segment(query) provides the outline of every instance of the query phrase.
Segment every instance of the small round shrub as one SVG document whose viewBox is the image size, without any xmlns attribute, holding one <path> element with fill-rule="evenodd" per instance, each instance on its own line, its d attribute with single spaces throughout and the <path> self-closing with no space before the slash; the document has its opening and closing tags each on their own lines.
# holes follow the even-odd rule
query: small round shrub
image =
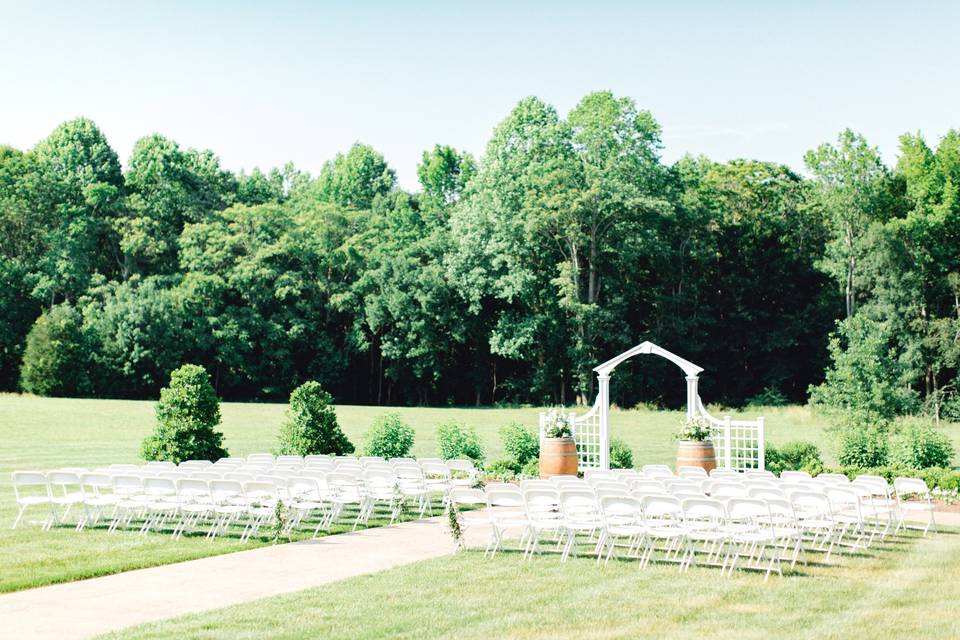
<svg viewBox="0 0 960 640">
<path fill-rule="evenodd" d="M 484 458 L 484 451 L 479 436 L 474 428 L 455 421 L 438 425 L 437 431 L 439 454 L 442 459 L 446 460 L 458 458 L 467 458 L 477 462 L 482 462 Z"/>
<path fill-rule="evenodd" d="M 286 421 L 280 427 L 278 453 L 298 455 L 325 454 L 342 455 L 353 453 L 355 448 L 340 428 L 337 418 L 332 396 L 324 390 L 317 381 L 309 381 L 300 386 L 291 393 Z"/>
<path fill-rule="evenodd" d="M 222 433 L 215 429 L 221 420 L 219 401 L 203 366 L 187 364 L 171 372 L 169 387 L 162 389 L 156 408 L 157 423 L 153 433 L 145 439 L 142 445 L 142 454 L 145 460 L 165 460 L 178 463 L 184 460 L 215 460 L 228 455 L 222 444 Z"/>
<path fill-rule="evenodd" d="M 895 437 L 892 445 L 891 460 L 893 464 L 916 469 L 925 469 L 931 467 L 950 467 L 954 452 L 952 443 L 946 435 L 936 430 L 930 424 L 915 424 L 908 427 Z"/>
<path fill-rule="evenodd" d="M 538 478 L 540 473 L 539 468 L 539 459 L 530 459 L 521 467 L 520 474 L 523 476 L 533 478 Z"/>
<path fill-rule="evenodd" d="M 89 348 L 83 332 L 81 314 L 68 304 L 60 304 L 40 315 L 27 335 L 20 373 L 20 385 L 23 391 L 43 396 L 75 396 L 90 394 L 91 386 L 87 371 Z"/>
<path fill-rule="evenodd" d="M 504 448 L 507 454 L 517 461 L 521 466 L 526 465 L 529 461 L 538 459 L 540 447 L 538 434 L 533 429 L 529 428 L 518 422 L 513 422 L 501 427 L 500 433 Z"/>
<path fill-rule="evenodd" d="M 632 451 L 624 441 L 619 439 L 610 439 L 610 468 L 617 469 L 633 469 L 633 456 Z"/>
<path fill-rule="evenodd" d="M 521 467 L 513 459 L 508 458 L 497 460 L 485 466 L 484 471 L 484 476 L 490 479 L 500 481 L 507 481 L 514 480 L 517 475 L 521 471 Z"/>
<path fill-rule="evenodd" d="M 365 441 L 364 454 L 370 456 L 380 456 L 386 458 L 407 457 L 414 444 L 414 430 L 396 413 L 386 413 L 375 418 L 371 428 L 365 435 Z"/>
<path fill-rule="evenodd" d="M 765 457 L 766 469 L 778 475 L 785 470 L 802 470 L 814 475 L 823 471 L 823 461 L 821 452 L 813 443 L 801 441 L 793 441 L 785 444 L 779 449 L 769 444 L 765 447 Z"/>
<path fill-rule="evenodd" d="M 839 445 L 837 455 L 838 462 L 844 466 L 861 468 L 886 466 L 889 461 L 889 434 L 886 424 L 882 422 L 873 423 L 849 424 L 841 428 L 838 434 Z"/>
</svg>

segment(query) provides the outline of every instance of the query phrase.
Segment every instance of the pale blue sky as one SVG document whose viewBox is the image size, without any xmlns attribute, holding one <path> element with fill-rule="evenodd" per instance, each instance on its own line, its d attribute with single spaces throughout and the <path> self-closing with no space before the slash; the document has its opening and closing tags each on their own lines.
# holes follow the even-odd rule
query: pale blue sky
<svg viewBox="0 0 960 640">
<path fill-rule="evenodd" d="M 587 92 L 601 88 L 632 97 L 663 124 L 664 158 L 670 162 L 688 151 L 720 160 L 747 157 L 777 161 L 801 169 L 803 152 L 849 126 L 865 134 L 893 163 L 900 133 L 921 130 L 933 144 L 950 127 L 960 127 L 960 2 L 581 2 L 260 2 L 52 3 L 0 1 L 0 143 L 29 148 L 65 119 L 86 114 L 99 124 L 124 162 L 138 137 L 157 131 L 187 146 L 213 149 L 229 169 L 268 167 L 291 161 L 314 174 L 325 161 L 357 140 L 376 146 L 397 170 L 402 186 L 416 187 L 415 166 L 423 150 L 439 142 L 480 154 L 493 128 L 524 95 L 537 95 L 565 113 Z"/>
</svg>

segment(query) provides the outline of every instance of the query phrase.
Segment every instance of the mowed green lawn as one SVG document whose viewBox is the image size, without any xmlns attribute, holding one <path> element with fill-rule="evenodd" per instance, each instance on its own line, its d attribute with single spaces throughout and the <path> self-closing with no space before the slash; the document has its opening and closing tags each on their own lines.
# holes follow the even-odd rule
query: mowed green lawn
<svg viewBox="0 0 960 640">
<path fill-rule="evenodd" d="M 590 559 L 574 559 L 563 565 L 555 554 L 526 562 L 515 554 L 500 554 L 491 561 L 478 552 L 463 553 L 332 584 L 324 587 L 135 628 L 105 636 L 114 640 L 177 638 L 194 640 L 279 639 L 402 638 L 417 639 L 528 638 L 745 640 L 794 639 L 876 640 L 880 638 L 951 639 L 960 637 L 960 625 L 955 608 L 960 599 L 960 534 L 943 532 L 921 539 L 914 535 L 876 544 L 866 556 L 833 558 L 834 566 L 800 567 L 796 574 L 763 583 L 761 574 L 741 574 L 722 579 L 717 570 L 694 568 L 681 576 L 674 566 L 662 565 L 639 569 L 635 562 L 620 561 L 600 568 Z"/>
<path fill-rule="evenodd" d="M 16 514 L 10 480 L 11 470 L 48 469 L 64 466 L 92 467 L 122 462 L 139 462 L 139 444 L 152 428 L 154 417 L 152 402 L 99 400 L 49 399 L 0 393 L 0 592 L 8 591 L 184 560 L 270 543 L 266 540 L 254 540 L 242 545 L 234 537 L 208 541 L 200 537 L 171 540 L 168 535 L 121 532 L 111 534 L 99 529 L 77 533 L 69 526 L 42 533 L 37 525 L 22 525 L 16 530 L 8 529 Z M 458 420 L 478 428 L 491 460 L 503 455 L 498 428 L 512 420 L 535 426 L 539 409 L 395 408 L 344 406 L 337 408 L 340 424 L 357 446 L 375 416 L 388 410 L 399 412 L 417 431 L 414 455 L 436 455 L 436 426 L 444 421 Z M 639 410 L 612 412 L 611 435 L 625 439 L 633 449 L 636 463 L 671 463 L 677 445 L 670 439 L 683 417 L 680 412 Z M 222 404 L 224 441 L 232 456 L 273 449 L 286 405 L 226 403 Z M 829 447 L 824 421 L 802 407 L 766 408 L 768 440 L 778 444 L 799 437 Z M 960 440 L 960 428 L 949 429 L 955 440 Z"/>
</svg>

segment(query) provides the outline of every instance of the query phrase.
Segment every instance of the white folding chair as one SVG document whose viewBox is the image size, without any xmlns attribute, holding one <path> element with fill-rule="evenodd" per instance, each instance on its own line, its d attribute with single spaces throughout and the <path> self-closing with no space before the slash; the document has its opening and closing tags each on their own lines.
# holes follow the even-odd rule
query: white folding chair
<svg viewBox="0 0 960 640">
<path fill-rule="evenodd" d="M 180 505 L 179 510 L 180 518 L 175 526 L 172 534 L 175 539 L 180 539 L 184 531 L 188 528 L 195 530 L 198 524 L 212 515 L 215 507 L 210 491 L 209 482 L 203 479 L 191 478 L 183 478 L 177 481 L 177 491 Z"/>
<path fill-rule="evenodd" d="M 115 508 L 119 498 L 113 491 L 113 484 L 112 477 L 107 473 L 95 473 L 84 473 L 80 477 L 80 486 L 83 497 L 84 517 L 77 524 L 77 529 L 81 530 L 88 525 L 96 525 L 106 508 Z"/>
<path fill-rule="evenodd" d="M 680 500 L 673 496 L 665 495 L 646 495 L 641 500 L 643 515 L 642 523 L 645 531 L 643 539 L 643 550 L 640 557 L 640 568 L 647 567 L 657 549 L 657 543 L 662 543 L 662 560 L 667 561 L 680 561 L 679 554 L 686 531 L 683 520 L 683 512 Z"/>
<path fill-rule="evenodd" d="M 526 536 L 528 521 L 524 507 L 523 493 L 516 485 L 505 483 L 493 483 L 487 485 L 484 490 L 487 500 L 488 512 L 491 528 L 491 537 L 485 550 L 485 556 L 493 556 L 499 550 L 503 548 L 507 533 L 511 530 L 521 529 L 520 546 L 523 547 Z"/>
<path fill-rule="evenodd" d="M 777 536 L 768 504 L 762 500 L 747 498 L 730 498 L 726 504 L 729 532 L 729 540 L 734 549 L 729 558 L 728 575 L 732 575 L 740 558 L 746 556 L 747 562 L 743 568 L 765 571 L 765 583 L 774 569 L 782 577 L 781 556 L 777 543 Z M 768 560 L 764 569 L 764 560 Z"/>
<path fill-rule="evenodd" d="M 636 553 L 645 530 L 642 521 L 642 505 L 641 500 L 630 496 L 614 495 L 598 495 L 603 525 L 597 545 L 597 561 L 604 559 L 605 565 L 615 555 L 618 540 L 625 541 L 626 550 L 624 555 L 629 556 Z"/>
<path fill-rule="evenodd" d="M 147 533 L 152 529 L 160 530 L 168 518 L 174 518 L 178 515 L 180 505 L 177 493 L 177 487 L 175 481 L 169 478 L 155 477 L 149 477 L 143 479 L 143 494 L 146 499 L 144 506 L 144 521 L 140 530 L 141 536 Z"/>
<path fill-rule="evenodd" d="M 74 505 L 83 505 L 84 495 L 80 483 L 80 475 L 72 471 L 49 471 L 47 477 L 51 490 L 51 499 L 55 509 L 59 507 L 66 507 L 62 514 L 58 513 L 56 517 L 58 522 L 66 521 Z M 82 517 L 77 520 L 77 525 L 81 523 Z"/>
<path fill-rule="evenodd" d="M 558 550 L 563 541 L 562 534 L 564 527 L 564 519 L 561 510 L 559 493 L 553 486 L 541 488 L 534 486 L 533 488 L 523 489 L 524 508 L 528 521 L 528 536 L 527 543 L 524 553 L 524 558 L 528 559 L 539 550 L 539 543 L 544 533 L 552 532 L 558 536 Z"/>
<path fill-rule="evenodd" d="M 21 521 L 26 510 L 32 507 L 41 507 L 48 513 L 41 529 L 46 530 L 57 522 L 57 516 L 53 501 L 53 497 L 50 485 L 45 474 L 37 471 L 17 471 L 12 473 L 12 483 L 18 512 L 11 528 L 15 529 Z"/>
<path fill-rule="evenodd" d="M 596 494 L 592 489 L 584 487 L 572 489 L 564 489 L 559 492 L 560 508 L 563 520 L 563 528 L 562 533 L 565 543 L 561 555 L 561 562 L 565 562 L 571 554 L 576 555 L 577 551 L 577 535 L 585 535 L 592 539 L 603 527 L 602 514 Z M 594 548 L 594 554 L 599 553 L 599 541 Z"/>
<path fill-rule="evenodd" d="M 899 477 L 894 480 L 894 487 L 899 515 L 896 532 L 903 528 L 911 528 L 919 530 L 919 527 L 909 527 L 904 520 L 907 513 L 926 513 L 928 517 L 923 532 L 924 537 L 931 528 L 935 532 L 937 531 L 934 512 L 934 507 L 929 489 L 923 480 L 913 478 Z"/>
</svg>

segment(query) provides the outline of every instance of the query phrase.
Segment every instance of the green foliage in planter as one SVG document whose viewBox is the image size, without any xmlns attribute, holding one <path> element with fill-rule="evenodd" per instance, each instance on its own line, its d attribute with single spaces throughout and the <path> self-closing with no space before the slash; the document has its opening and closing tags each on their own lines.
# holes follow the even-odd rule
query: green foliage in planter
<svg viewBox="0 0 960 640">
<path fill-rule="evenodd" d="M 355 448 L 340 428 L 337 418 L 332 396 L 324 390 L 317 381 L 309 381 L 294 390 L 290 396 L 290 404 L 285 421 L 280 428 L 278 453 L 299 455 L 322 454 L 344 455 L 354 452 Z"/>
<path fill-rule="evenodd" d="M 533 430 L 518 422 L 513 422 L 501 427 L 500 432 L 505 452 L 522 466 L 532 460 L 536 461 L 539 456 L 540 446 L 538 434 Z"/>
<path fill-rule="evenodd" d="M 821 452 L 815 444 L 802 441 L 789 442 L 778 448 L 767 442 L 765 449 L 765 457 L 766 469 L 778 475 L 785 470 L 803 470 L 814 476 L 823 471 L 823 460 Z"/>
<path fill-rule="evenodd" d="M 87 373 L 89 348 L 82 327 L 81 315 L 68 304 L 60 304 L 41 314 L 28 333 L 20 373 L 20 387 L 26 392 L 44 396 L 78 396 L 87 395 L 93 390 Z"/>
<path fill-rule="evenodd" d="M 438 426 L 437 431 L 439 454 L 442 459 L 447 460 L 452 459 L 467 458 L 476 462 L 482 462 L 485 456 L 479 435 L 474 427 L 465 425 L 459 422 L 452 421 Z"/>
<path fill-rule="evenodd" d="M 893 440 L 891 448 L 891 461 L 894 465 L 912 468 L 921 469 L 932 467 L 949 467 L 955 451 L 948 436 L 936 430 L 930 424 L 912 424 L 903 429 Z"/>
<path fill-rule="evenodd" d="M 380 456 L 385 458 L 406 457 L 414 445 L 415 430 L 405 422 L 398 413 L 387 413 L 379 416 L 375 419 L 371 428 L 365 435 L 365 441 L 364 454 L 370 456 Z"/>
<path fill-rule="evenodd" d="M 610 468 L 617 469 L 633 469 L 633 456 L 632 451 L 626 443 L 622 440 L 614 438 L 610 440 L 610 455 L 609 460 L 610 464 Z"/>
<path fill-rule="evenodd" d="M 215 460 L 228 455 L 222 444 L 222 433 L 215 429 L 221 420 L 219 401 L 206 373 L 202 366 L 187 364 L 171 372 L 169 387 L 162 389 L 156 408 L 157 423 L 153 433 L 143 441 L 142 454 L 145 460 L 166 460 L 178 463 L 184 460 Z"/>
</svg>

